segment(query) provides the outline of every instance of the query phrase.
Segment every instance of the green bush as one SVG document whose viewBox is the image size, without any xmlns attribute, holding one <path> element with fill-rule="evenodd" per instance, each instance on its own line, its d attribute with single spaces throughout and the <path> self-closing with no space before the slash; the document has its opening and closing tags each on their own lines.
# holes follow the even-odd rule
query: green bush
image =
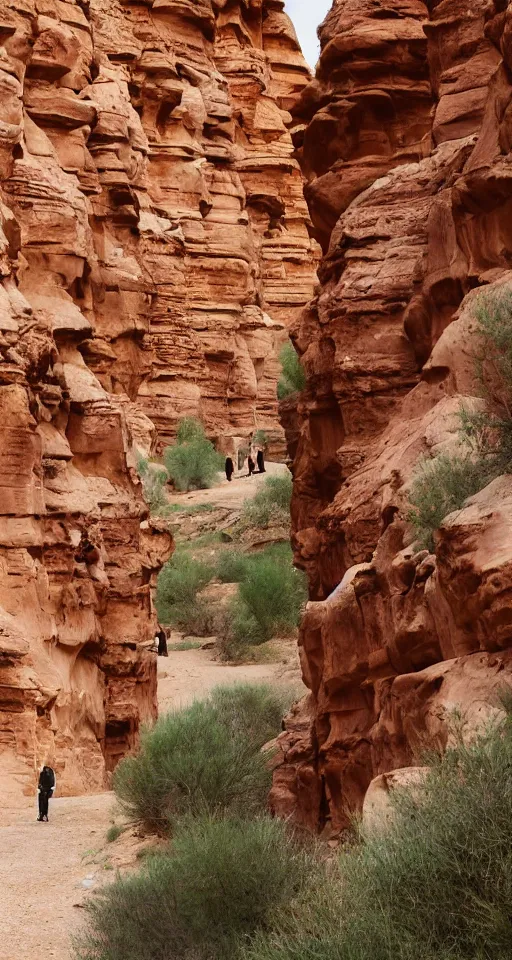
<svg viewBox="0 0 512 960">
<path fill-rule="evenodd" d="M 224 583 L 238 583 L 246 576 L 250 562 L 250 557 L 246 554 L 238 550 L 229 549 L 221 552 L 217 561 L 216 574 L 219 580 Z"/>
<path fill-rule="evenodd" d="M 288 633 L 298 626 L 303 605 L 307 599 L 306 577 L 302 572 L 295 569 L 287 557 L 280 558 L 277 552 L 265 553 L 252 557 L 248 572 L 240 584 L 238 597 L 234 604 L 232 626 L 234 638 L 238 643 L 259 644 L 263 643 L 282 633 Z"/>
<path fill-rule="evenodd" d="M 258 750 L 277 735 L 281 729 L 281 720 L 291 705 L 292 699 L 289 690 L 278 690 L 266 684 L 239 683 L 231 686 L 219 687 L 213 690 L 210 699 L 219 721 L 235 736 L 243 736 Z"/>
<path fill-rule="evenodd" d="M 222 821 L 204 819 L 184 825 L 177 831 L 169 851 L 148 859 L 138 875 L 118 879 L 87 902 L 88 926 L 78 941 L 77 956 L 82 960 L 225 960 L 236 959 L 241 943 L 256 930 L 266 928 L 275 908 L 290 902 L 312 870 L 312 859 L 290 839 L 282 822 L 265 817 L 251 821 L 233 819 Z"/>
<path fill-rule="evenodd" d="M 409 494 L 409 501 L 412 508 L 408 515 L 408 519 L 414 527 L 419 543 L 430 550 L 434 549 L 433 534 L 451 512 L 461 509 L 467 499 L 475 494 L 489 483 L 494 475 L 486 459 L 474 458 L 469 454 L 465 456 L 456 456 L 442 455 L 422 463 L 413 481 Z"/>
<path fill-rule="evenodd" d="M 256 446 L 261 447 L 263 451 L 268 447 L 269 439 L 266 431 L 260 429 L 255 432 L 252 443 Z"/>
<path fill-rule="evenodd" d="M 159 620 L 163 624 L 171 625 L 195 633 L 198 625 L 200 629 L 197 635 L 203 635 L 202 630 L 211 616 L 209 605 L 197 598 L 197 593 L 209 583 L 213 576 L 213 569 L 207 564 L 194 558 L 185 550 L 178 550 L 163 567 L 158 577 L 155 603 Z"/>
<path fill-rule="evenodd" d="M 468 497 L 478 492 L 499 475 L 512 472 L 512 292 L 506 291 L 501 293 L 485 292 L 478 299 L 475 312 L 477 322 L 476 329 L 480 345 L 480 356 L 475 355 L 477 379 L 486 401 L 486 409 L 472 410 L 460 407 L 461 428 L 460 433 L 462 452 L 460 456 L 443 455 L 421 466 L 412 486 L 410 497 L 412 508 L 409 518 L 416 530 L 421 543 L 430 549 L 434 547 L 433 534 L 449 513 L 462 507 Z"/>
<path fill-rule="evenodd" d="M 187 418 L 179 424 L 176 444 L 167 448 L 164 452 L 164 458 L 167 470 L 177 489 L 181 491 L 210 488 L 214 483 L 217 474 L 223 467 L 224 459 L 215 449 L 213 445 L 207 438 L 201 423 L 193 418 Z"/>
<path fill-rule="evenodd" d="M 278 384 L 278 399 L 281 400 L 295 393 L 302 391 L 306 385 L 306 377 L 305 372 L 298 355 L 292 343 L 289 340 L 281 349 L 279 356 L 281 367 L 281 375 Z"/>
<path fill-rule="evenodd" d="M 106 839 L 108 843 L 114 842 L 116 840 L 121 836 L 125 829 L 122 825 L 112 824 L 107 831 L 106 835 Z"/>
<path fill-rule="evenodd" d="M 284 712 L 282 696 L 264 687 L 256 687 L 253 694 L 249 695 L 245 686 L 215 692 L 206 701 L 196 702 L 186 709 L 162 716 L 152 729 L 143 732 L 139 754 L 122 760 L 114 773 L 114 789 L 125 813 L 131 822 L 140 822 L 150 831 L 164 833 L 180 818 L 189 814 L 196 816 L 228 813 L 249 815 L 265 808 L 271 777 L 265 758 L 260 751 L 261 745 L 280 731 L 280 719 Z M 259 710 L 261 719 L 255 720 Z"/>
<path fill-rule="evenodd" d="M 169 506 L 165 492 L 165 488 L 169 478 L 167 471 L 164 466 L 160 466 L 149 462 L 146 458 L 140 457 L 137 462 L 137 471 L 141 480 L 143 489 L 144 497 L 150 509 L 151 515 L 158 515 L 167 512 Z"/>
<path fill-rule="evenodd" d="M 403 792 L 395 795 L 395 820 L 384 835 L 368 837 L 362 845 L 342 855 L 334 873 L 294 906 L 292 918 L 289 911 L 282 911 L 270 936 L 257 936 L 252 946 L 241 952 L 245 960 L 488 960 L 510 960 L 512 937 L 512 723 L 509 718 L 468 745 L 460 744 L 435 761 L 422 794 Z"/>
<path fill-rule="evenodd" d="M 245 502 L 242 513 L 242 527 L 267 527 L 272 524 L 290 524 L 290 507 L 293 483 L 291 474 L 287 472 L 284 474 L 267 477 L 261 487 L 253 498 Z"/>
</svg>

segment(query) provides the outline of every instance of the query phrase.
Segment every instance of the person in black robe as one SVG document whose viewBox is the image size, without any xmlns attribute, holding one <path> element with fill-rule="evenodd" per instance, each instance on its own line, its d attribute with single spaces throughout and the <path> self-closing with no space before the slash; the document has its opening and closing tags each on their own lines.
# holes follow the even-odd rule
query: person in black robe
<svg viewBox="0 0 512 960">
<path fill-rule="evenodd" d="M 233 461 L 231 457 L 227 457 L 225 463 L 225 470 L 227 481 L 231 482 L 234 471 L 234 465 Z"/>
<path fill-rule="evenodd" d="M 249 455 L 248 459 L 248 463 L 249 477 L 252 476 L 255 470 L 255 463 L 251 455 Z"/>
<path fill-rule="evenodd" d="M 259 450 L 257 454 L 257 461 L 258 469 L 259 473 L 264 473 L 266 472 L 264 462 L 264 454 L 262 450 Z"/>
<path fill-rule="evenodd" d="M 53 795 L 56 785 L 56 778 L 54 770 L 45 764 L 41 770 L 38 783 L 38 803 L 39 813 L 37 817 L 38 821 L 44 821 L 48 822 L 48 812 L 49 800 Z"/>
<path fill-rule="evenodd" d="M 161 627 L 156 635 L 158 642 L 158 656 L 163 656 L 168 657 L 167 638 L 166 632 Z"/>
</svg>

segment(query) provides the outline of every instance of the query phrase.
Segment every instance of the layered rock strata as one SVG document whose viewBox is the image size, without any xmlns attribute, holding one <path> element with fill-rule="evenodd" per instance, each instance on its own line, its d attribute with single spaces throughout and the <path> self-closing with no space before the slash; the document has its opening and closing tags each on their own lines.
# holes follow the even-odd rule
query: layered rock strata
<svg viewBox="0 0 512 960">
<path fill-rule="evenodd" d="M 60 790 L 71 793 L 100 788 L 119 757 L 135 744 L 141 722 L 155 715 L 155 659 L 149 647 L 155 627 L 150 585 L 172 547 L 169 532 L 150 523 L 135 469 L 137 451 L 157 451 L 174 435 L 176 423 L 185 414 L 201 415 L 210 434 L 226 441 L 266 427 L 276 443 L 281 436 L 276 415 L 277 346 L 286 322 L 313 294 L 314 244 L 309 237 L 301 177 L 287 126 L 290 104 L 309 77 L 281 0 L 241 2 L 166 0 L 138 3 L 60 0 L 5 0 L 0 13 L 0 754 L 13 794 L 33 790 L 35 766 L 46 759 L 56 766 Z"/>
<path fill-rule="evenodd" d="M 324 249 L 320 292 L 295 326 L 294 337 L 308 374 L 307 388 L 285 418 L 294 457 L 294 537 L 297 563 L 308 571 L 311 597 L 301 631 L 301 655 L 310 697 L 289 719 L 272 793 L 275 809 L 338 835 L 361 805 L 371 779 L 392 770 L 421 763 L 424 750 L 446 745 L 450 717 L 456 707 L 473 726 L 496 708 L 500 687 L 512 684 L 511 478 L 499 478 L 444 523 L 437 536 L 435 554 L 417 549 L 408 521 L 408 488 L 420 458 L 451 450 L 458 444 L 460 404 L 477 405 L 475 311 L 483 287 L 489 296 L 512 286 L 509 206 L 511 202 L 512 5 L 500 0 L 477 0 L 469 6 L 454 0 L 337 0 L 321 29 L 322 53 L 316 78 L 302 93 L 294 110 L 294 137 L 308 181 L 307 195 L 316 234 Z"/>
</svg>

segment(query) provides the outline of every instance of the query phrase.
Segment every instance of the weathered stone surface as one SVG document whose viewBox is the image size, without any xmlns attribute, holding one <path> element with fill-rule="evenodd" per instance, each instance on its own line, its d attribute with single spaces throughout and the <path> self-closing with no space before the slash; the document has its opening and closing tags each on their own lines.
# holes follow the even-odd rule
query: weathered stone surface
<svg viewBox="0 0 512 960">
<path fill-rule="evenodd" d="M 101 788 L 118 758 L 136 742 L 140 722 L 155 715 L 156 670 L 150 644 L 155 626 L 150 584 L 172 547 L 168 532 L 151 528 L 135 469 L 137 450 L 154 453 L 174 435 L 177 420 L 185 414 L 201 415 L 210 434 L 226 443 L 266 428 L 275 451 L 283 446 L 275 393 L 277 374 L 276 348 L 287 324 L 312 295 L 315 260 L 301 178 L 288 128 L 291 103 L 309 76 L 281 0 L 234 2 L 166 0 L 138 3 L 62 0 L 5 0 L 0 15 L 0 671 L 0 753 L 14 793 L 33 790 L 35 766 L 47 758 L 58 769 L 60 790 L 71 792 Z"/>
<path fill-rule="evenodd" d="M 301 734 L 300 710 L 281 739 L 284 759 L 300 735 L 303 750 L 276 771 L 276 785 L 287 783 L 287 794 L 275 802 L 276 810 L 336 834 L 343 830 L 374 777 L 420 762 L 426 749 L 446 743 L 452 711 L 459 707 L 472 727 L 497 702 L 499 687 L 511 683 L 510 477 L 498 479 L 441 527 L 433 555 L 414 546 L 408 519 L 407 491 L 418 459 L 457 447 L 460 403 L 477 408 L 480 403 L 475 375 L 475 301 L 481 287 L 510 288 L 511 117 L 510 48 L 512 8 L 503 3 L 478 0 L 463 10 L 458 2 L 337 0 L 321 29 L 322 52 L 316 79 L 303 91 L 293 112 L 297 125 L 294 135 L 308 181 L 307 196 L 315 228 L 324 250 L 318 292 L 293 331 L 309 380 L 294 409 L 288 400 L 284 420 L 294 462 L 294 540 L 297 562 L 308 572 L 311 598 L 302 627 L 300 640 L 304 678 L 311 691 L 308 741 Z M 309 792 L 299 790 L 303 770 L 310 784 Z"/>
</svg>

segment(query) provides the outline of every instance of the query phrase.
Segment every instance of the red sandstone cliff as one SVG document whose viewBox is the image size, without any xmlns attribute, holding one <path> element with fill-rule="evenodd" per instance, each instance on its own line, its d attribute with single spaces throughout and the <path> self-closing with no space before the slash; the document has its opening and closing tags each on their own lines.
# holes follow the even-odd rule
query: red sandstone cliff
<svg viewBox="0 0 512 960">
<path fill-rule="evenodd" d="M 155 572 L 171 551 L 169 534 L 150 525 L 135 471 L 135 449 L 161 448 L 173 435 L 177 420 L 185 414 L 201 415 L 211 436 L 248 436 L 258 425 L 278 438 L 275 349 L 287 322 L 312 296 L 314 269 L 301 177 L 287 125 L 290 105 L 309 77 L 281 0 L 152 0 L 134 4 L 116 0 L 5 0 L 0 9 L 0 746 L 2 771 L 17 792 L 33 790 L 35 765 L 48 757 L 58 770 L 60 788 L 68 792 L 100 788 L 118 758 L 136 742 L 140 722 L 155 715 L 155 662 L 146 645 L 155 630 L 150 591 Z"/>
<path fill-rule="evenodd" d="M 471 723 L 486 715 L 498 687 L 512 680 L 512 541 L 510 536 L 512 478 L 500 478 L 444 523 L 438 535 L 435 556 L 414 548 L 407 517 L 407 488 L 420 457 L 449 449 L 457 435 L 460 400 L 475 393 L 471 339 L 476 287 L 512 285 L 510 218 L 512 195 L 512 5 L 505 0 L 428 0 L 337 0 L 321 29 L 322 53 L 317 75 L 294 106 L 294 138 L 308 182 L 306 193 L 316 234 L 323 246 L 320 292 L 295 326 L 294 336 L 309 378 L 294 415 L 287 411 L 293 445 L 295 485 L 293 513 L 297 562 L 309 572 L 311 595 L 300 638 L 304 675 L 312 696 L 295 711 L 282 738 L 283 763 L 276 772 L 273 795 L 275 809 L 336 833 L 347 825 L 347 816 L 360 805 L 373 776 L 417 762 L 425 748 L 445 745 L 449 713 L 460 706 Z"/>
</svg>

